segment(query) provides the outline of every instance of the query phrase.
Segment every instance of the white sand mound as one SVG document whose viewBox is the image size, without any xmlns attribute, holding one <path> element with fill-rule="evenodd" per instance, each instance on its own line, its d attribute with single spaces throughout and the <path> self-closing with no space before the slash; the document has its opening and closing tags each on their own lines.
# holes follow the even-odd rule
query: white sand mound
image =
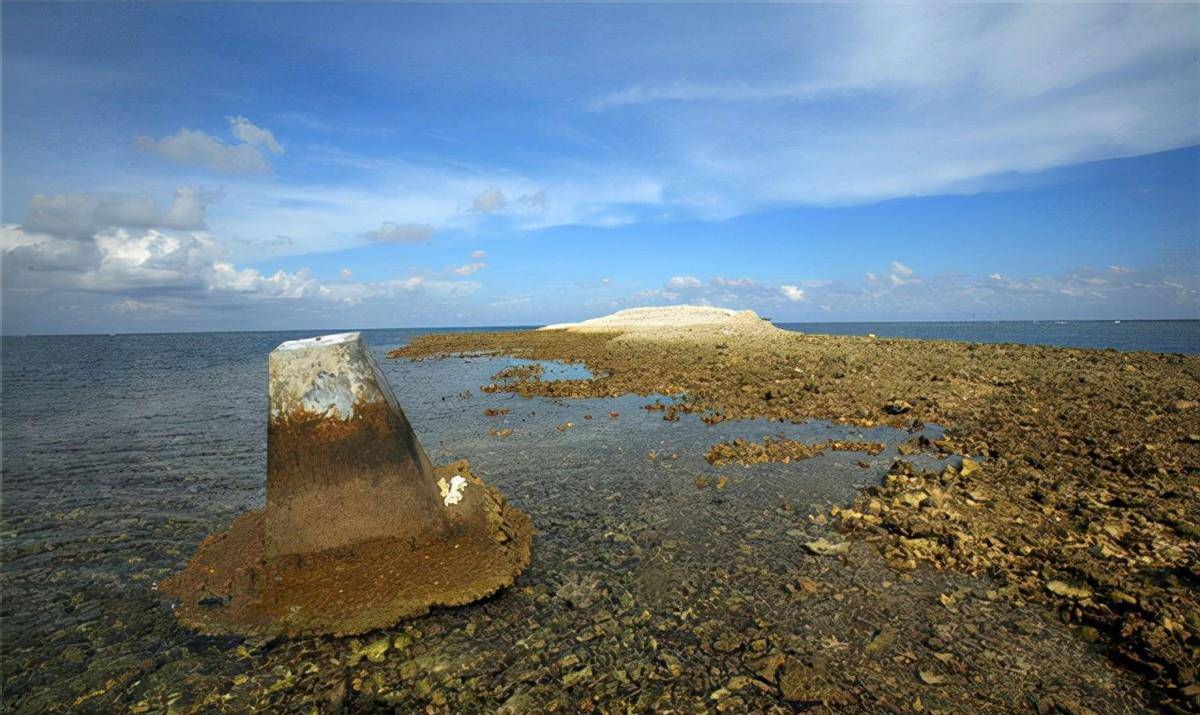
<svg viewBox="0 0 1200 715">
<path fill-rule="evenodd" d="M 769 322 L 760 318 L 751 310 L 737 311 L 710 306 L 678 305 L 676 306 L 642 307 L 622 310 L 612 314 L 575 323 L 566 323 L 544 326 L 539 330 L 566 330 L 572 332 L 674 333 L 696 329 L 718 331 L 727 334 L 776 329 Z"/>
</svg>

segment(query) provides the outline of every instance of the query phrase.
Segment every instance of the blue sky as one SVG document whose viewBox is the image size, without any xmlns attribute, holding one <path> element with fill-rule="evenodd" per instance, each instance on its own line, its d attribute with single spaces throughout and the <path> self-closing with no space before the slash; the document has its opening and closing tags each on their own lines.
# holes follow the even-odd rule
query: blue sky
<svg viewBox="0 0 1200 715">
<path fill-rule="evenodd" d="M 1200 317 L 1200 7 L 1193 5 L 818 6 L 808 5 L 87 5 L 5 3 L 3 19 L 3 328 L 5 333 L 527 324 L 579 319 L 641 304 L 704 303 L 756 310 L 780 321 Z"/>
</svg>

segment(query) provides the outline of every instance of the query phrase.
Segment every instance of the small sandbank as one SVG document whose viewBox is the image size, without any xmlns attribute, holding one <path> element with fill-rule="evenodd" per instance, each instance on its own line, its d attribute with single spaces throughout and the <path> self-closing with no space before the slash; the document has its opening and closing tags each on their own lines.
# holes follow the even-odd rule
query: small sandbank
<svg viewBox="0 0 1200 715">
<path fill-rule="evenodd" d="M 740 311 L 709 306 L 687 305 L 641 307 L 622 310 L 611 314 L 574 323 L 563 323 L 544 326 L 541 331 L 561 330 L 576 333 L 614 333 L 631 334 L 641 339 L 666 340 L 681 337 L 695 337 L 699 334 L 716 334 L 728 336 L 738 334 L 762 334 L 776 332 L 780 330 L 751 310 Z"/>
</svg>

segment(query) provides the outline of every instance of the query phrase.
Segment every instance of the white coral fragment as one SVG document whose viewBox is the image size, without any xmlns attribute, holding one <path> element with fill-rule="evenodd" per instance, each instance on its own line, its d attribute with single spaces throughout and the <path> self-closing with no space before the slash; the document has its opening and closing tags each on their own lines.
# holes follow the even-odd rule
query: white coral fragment
<svg viewBox="0 0 1200 715">
<path fill-rule="evenodd" d="M 467 484 L 467 480 L 460 475 L 454 475 L 448 485 L 444 478 L 439 478 L 438 483 L 439 489 L 445 505 L 448 506 L 461 502 L 464 490 Z"/>
</svg>

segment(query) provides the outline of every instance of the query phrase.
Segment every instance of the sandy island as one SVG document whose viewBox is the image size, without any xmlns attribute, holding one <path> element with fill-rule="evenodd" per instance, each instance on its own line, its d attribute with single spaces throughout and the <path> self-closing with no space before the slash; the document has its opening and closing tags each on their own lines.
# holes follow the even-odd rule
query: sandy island
<svg viewBox="0 0 1200 715">
<path fill-rule="evenodd" d="M 946 438 L 933 443 L 914 440 L 905 451 L 976 457 L 939 473 L 924 473 L 898 458 L 883 484 L 865 489 L 855 504 L 831 510 L 841 529 L 874 542 L 895 569 L 905 572 L 923 564 L 990 576 L 1001 582 L 1004 598 L 1049 604 L 1086 639 L 1101 643 L 1116 662 L 1145 676 L 1161 708 L 1184 711 L 1200 708 L 1200 373 L 1200 356 L 803 334 L 778 329 L 751 313 L 696 306 L 633 309 L 586 321 L 523 332 L 431 334 L 393 353 L 393 357 L 420 358 L 481 351 L 527 358 L 585 362 L 596 379 L 542 382 L 537 375 L 502 386 L 524 396 L 589 397 L 661 393 L 683 396 L 678 410 L 698 413 L 707 421 L 756 417 L 798 421 L 817 418 L 868 426 L 882 424 L 911 428 L 928 421 L 947 428 Z M 722 458 L 769 460 L 776 454 L 805 455 L 804 448 L 733 444 Z"/>
</svg>

